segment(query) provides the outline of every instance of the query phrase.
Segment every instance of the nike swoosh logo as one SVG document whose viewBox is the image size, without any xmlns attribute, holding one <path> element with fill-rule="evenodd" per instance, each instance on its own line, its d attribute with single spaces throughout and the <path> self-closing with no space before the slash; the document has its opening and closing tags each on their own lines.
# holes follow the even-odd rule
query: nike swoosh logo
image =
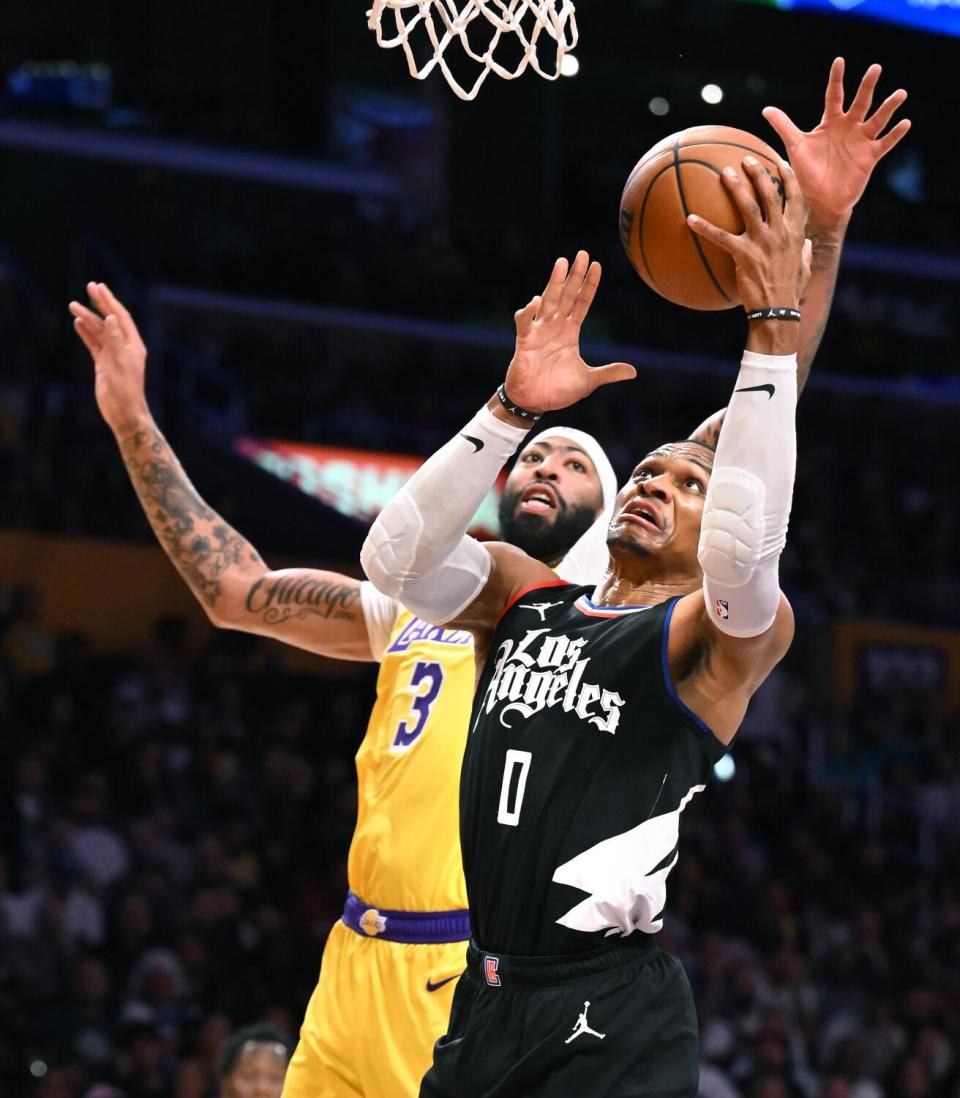
<svg viewBox="0 0 960 1098">
<path fill-rule="evenodd" d="M 771 399 L 775 392 L 775 386 L 771 384 L 764 384 L 751 387 L 747 387 L 735 390 L 735 392 L 766 392 L 768 395 L 768 399 Z"/>
<path fill-rule="evenodd" d="M 462 438 L 463 437 L 468 441 L 473 444 L 475 448 L 475 452 L 479 452 L 485 445 L 483 441 L 475 437 L 460 433 Z"/>
<path fill-rule="evenodd" d="M 428 978 L 426 985 L 427 992 L 434 992 L 450 982 L 459 978 L 460 974 L 459 973 L 444 979 L 438 982 L 434 983 Z"/>
</svg>

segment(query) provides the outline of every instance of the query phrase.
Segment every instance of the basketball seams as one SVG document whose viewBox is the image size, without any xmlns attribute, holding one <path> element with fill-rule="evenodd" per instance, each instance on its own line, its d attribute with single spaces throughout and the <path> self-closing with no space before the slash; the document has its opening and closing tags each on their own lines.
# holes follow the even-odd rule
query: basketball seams
<svg viewBox="0 0 960 1098">
<path fill-rule="evenodd" d="M 659 142 L 634 167 L 627 178 L 621 202 L 621 239 L 634 270 L 658 293 L 675 303 L 707 311 L 734 307 L 738 302 L 726 256 L 690 230 L 685 219 L 693 209 L 700 215 L 705 203 L 708 219 L 712 209 L 720 219 L 716 223 L 735 231 L 727 211 L 728 202 L 721 201 L 720 178 L 725 163 L 735 165 L 745 156 L 755 155 L 767 172 L 776 177 L 781 161 L 777 152 L 755 135 L 723 126 L 691 127 Z M 701 168 L 710 169 L 702 177 Z"/>
<path fill-rule="evenodd" d="M 660 292 L 650 264 L 646 256 L 643 231 L 644 217 L 647 205 L 656 183 L 663 175 L 670 171 L 672 165 L 668 165 L 658 171 L 656 175 L 648 182 L 637 220 L 638 241 L 641 258 L 645 267 L 652 286 Z"/>
<path fill-rule="evenodd" d="M 723 300 L 731 306 L 736 304 L 726 293 L 720 283 L 704 251 L 700 238 L 687 225 L 687 230 L 693 241 L 702 264 L 715 288 Z M 687 204 L 680 165 L 686 162 L 680 159 L 680 151 L 687 146 L 681 146 L 678 140 L 673 150 L 673 165 L 678 193 L 685 218 L 690 212 Z M 700 144 L 708 144 L 707 141 Z"/>
<path fill-rule="evenodd" d="M 707 139 L 684 142 L 679 146 L 681 150 L 701 146 L 722 146 L 741 149 L 774 164 L 779 164 L 778 158 L 767 154 L 754 147 L 737 142 L 711 139 Z M 650 153 L 643 159 L 636 164 L 627 181 L 628 185 L 639 169 L 648 165 L 654 160 L 662 156 L 675 154 L 675 145 L 658 151 Z"/>
<path fill-rule="evenodd" d="M 737 142 L 717 140 L 700 140 L 702 141 L 687 142 L 680 146 L 683 149 L 706 145 L 712 145 L 739 148 L 744 150 L 756 156 L 777 164 L 779 159 L 774 156 L 770 156 L 755 148 Z"/>
</svg>

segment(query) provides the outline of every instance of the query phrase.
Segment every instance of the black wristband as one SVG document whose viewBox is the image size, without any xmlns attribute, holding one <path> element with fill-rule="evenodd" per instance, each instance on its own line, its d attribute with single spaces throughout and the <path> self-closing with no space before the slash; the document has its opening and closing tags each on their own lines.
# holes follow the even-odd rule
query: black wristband
<svg viewBox="0 0 960 1098">
<path fill-rule="evenodd" d="M 747 314 L 747 318 L 748 322 L 767 320 L 786 320 L 799 322 L 801 319 L 801 312 L 797 309 L 790 307 L 770 307 L 756 310 Z"/>
<path fill-rule="evenodd" d="M 542 413 L 535 413 L 517 406 L 510 400 L 506 392 L 504 384 L 501 384 L 497 391 L 497 395 L 504 408 L 513 415 L 531 422 L 538 422 L 542 417 Z"/>
</svg>

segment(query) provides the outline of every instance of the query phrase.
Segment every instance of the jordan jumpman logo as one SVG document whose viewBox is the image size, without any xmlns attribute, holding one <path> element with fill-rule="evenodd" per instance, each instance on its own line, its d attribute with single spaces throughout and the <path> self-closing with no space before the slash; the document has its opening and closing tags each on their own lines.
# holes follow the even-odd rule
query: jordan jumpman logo
<svg viewBox="0 0 960 1098">
<path fill-rule="evenodd" d="M 605 1034 L 598 1033 L 589 1026 L 587 1020 L 587 1012 L 590 1005 L 590 1001 L 585 1001 L 584 1006 L 584 1011 L 579 1014 L 578 1020 L 574 1027 L 574 1031 L 571 1036 L 566 1039 L 565 1043 L 568 1044 L 581 1035 L 588 1034 L 596 1037 L 602 1040 L 605 1038 Z"/>
<path fill-rule="evenodd" d="M 524 609 L 530 609 L 539 613 L 541 617 L 541 621 L 545 622 L 545 612 L 552 607 L 562 605 L 562 602 L 543 602 L 532 604 L 519 604 L 519 608 Z"/>
</svg>

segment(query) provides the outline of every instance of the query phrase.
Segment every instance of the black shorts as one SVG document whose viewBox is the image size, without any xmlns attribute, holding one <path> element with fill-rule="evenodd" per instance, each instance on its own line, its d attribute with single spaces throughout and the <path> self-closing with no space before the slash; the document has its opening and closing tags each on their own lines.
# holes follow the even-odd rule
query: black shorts
<svg viewBox="0 0 960 1098">
<path fill-rule="evenodd" d="M 628 944 L 568 958 L 523 958 L 481 953 L 470 943 L 467 968 L 455 993 L 448 1031 L 435 1045 L 433 1064 L 421 1083 L 420 1098 L 616 1098 L 641 1095 L 647 1098 L 692 1098 L 698 1090 L 699 1054 L 697 1019 L 689 983 L 678 959 L 660 950 L 650 938 L 639 937 Z"/>
</svg>

